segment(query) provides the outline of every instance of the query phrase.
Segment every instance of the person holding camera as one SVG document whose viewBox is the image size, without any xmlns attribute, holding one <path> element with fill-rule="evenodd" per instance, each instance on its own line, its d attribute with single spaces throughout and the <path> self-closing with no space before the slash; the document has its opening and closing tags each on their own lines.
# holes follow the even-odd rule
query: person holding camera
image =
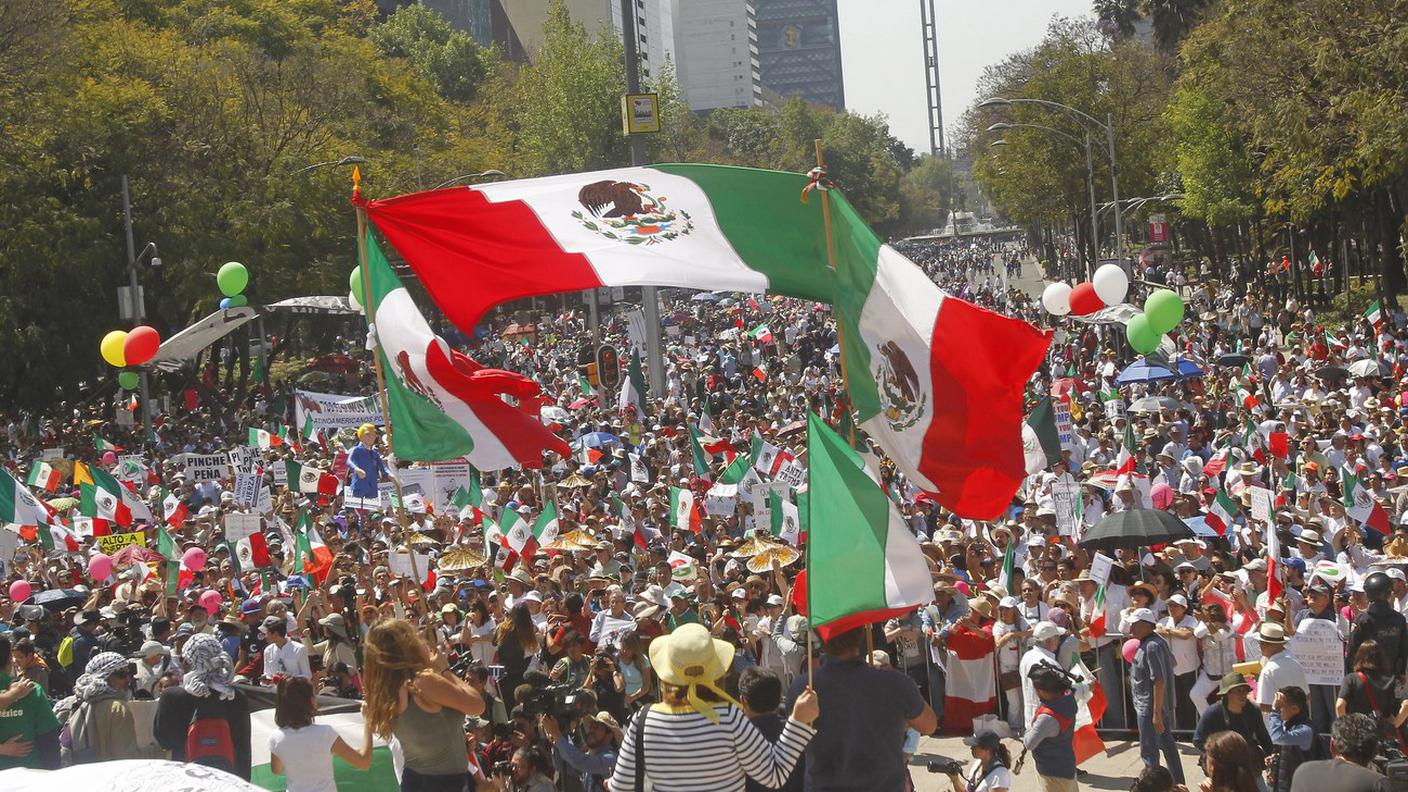
<svg viewBox="0 0 1408 792">
<path fill-rule="evenodd" d="M 964 744 L 970 748 L 974 761 L 965 775 L 959 775 L 956 767 L 947 774 L 955 792 L 1006 792 L 1012 787 L 1013 777 L 1009 767 L 1011 763 L 1010 752 L 995 732 L 985 730 L 975 735 L 964 738 Z"/>
<path fill-rule="evenodd" d="M 622 672 L 618 669 L 617 662 L 609 649 L 600 649 L 592 659 L 588 678 L 583 687 L 595 694 L 599 709 L 609 713 L 619 721 L 626 719 L 625 681 Z"/>
<path fill-rule="evenodd" d="M 525 746 L 515 751 L 509 762 L 496 764 L 493 768 L 487 786 L 496 792 L 555 792 L 554 785 L 548 775 L 549 767 L 548 760 L 538 748 Z"/>
<path fill-rule="evenodd" d="M 623 735 L 620 725 L 609 712 L 602 711 L 579 720 L 581 747 L 565 733 L 557 719 L 548 713 L 540 717 L 540 730 L 552 748 L 554 757 L 559 763 L 580 776 L 581 789 L 585 792 L 606 792 L 605 782 L 613 773 Z"/>
</svg>

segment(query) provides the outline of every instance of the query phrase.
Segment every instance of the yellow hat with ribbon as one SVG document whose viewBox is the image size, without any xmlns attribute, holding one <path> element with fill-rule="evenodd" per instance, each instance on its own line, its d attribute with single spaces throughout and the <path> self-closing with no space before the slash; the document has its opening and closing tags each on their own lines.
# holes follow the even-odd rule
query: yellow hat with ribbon
<svg viewBox="0 0 1408 792">
<path fill-rule="evenodd" d="M 714 639 L 705 627 L 695 622 L 681 626 L 667 635 L 654 639 L 649 646 L 649 657 L 652 668 L 663 682 L 686 688 L 688 701 L 695 710 L 712 722 L 719 723 L 719 718 L 712 703 L 704 701 L 698 696 L 698 688 L 703 687 L 713 692 L 724 700 L 738 704 L 735 700 L 717 686 L 717 681 L 728 672 L 735 654 L 735 647 L 726 641 Z"/>
<path fill-rule="evenodd" d="M 376 427 L 370 423 L 365 423 L 358 427 L 355 435 L 360 439 L 368 435 L 375 435 L 376 431 Z"/>
</svg>

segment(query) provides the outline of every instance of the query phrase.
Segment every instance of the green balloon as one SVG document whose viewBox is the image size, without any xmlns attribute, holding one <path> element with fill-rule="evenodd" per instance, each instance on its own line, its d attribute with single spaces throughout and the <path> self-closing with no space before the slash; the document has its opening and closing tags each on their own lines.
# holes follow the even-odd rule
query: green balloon
<svg viewBox="0 0 1408 792">
<path fill-rule="evenodd" d="M 363 293 L 363 285 L 362 272 L 359 265 L 350 273 L 349 280 L 349 288 L 357 303 L 363 305 L 365 304 Z"/>
<path fill-rule="evenodd" d="M 228 262 L 222 265 L 217 274 L 217 284 L 221 292 L 226 296 L 233 297 L 241 293 L 248 284 L 249 274 L 247 268 L 239 262 Z"/>
<path fill-rule="evenodd" d="M 248 305 L 248 299 L 246 295 L 241 294 L 237 294 L 229 298 L 229 304 L 231 308 L 243 307 Z"/>
<path fill-rule="evenodd" d="M 128 391 L 135 390 L 139 383 L 139 378 L 137 373 L 132 371 L 121 371 L 118 375 L 117 380 L 120 387 Z"/>
<path fill-rule="evenodd" d="M 1149 326 L 1155 333 L 1160 335 L 1170 332 L 1182 321 L 1185 311 L 1184 305 L 1181 299 L 1175 292 L 1168 290 L 1155 290 L 1147 299 L 1144 308 L 1144 314 L 1148 319 Z"/>
<path fill-rule="evenodd" d="M 1142 313 L 1131 318 L 1126 327 L 1127 340 L 1132 348 L 1141 355 L 1152 353 L 1158 347 L 1161 334 L 1154 331 L 1146 314 Z"/>
</svg>

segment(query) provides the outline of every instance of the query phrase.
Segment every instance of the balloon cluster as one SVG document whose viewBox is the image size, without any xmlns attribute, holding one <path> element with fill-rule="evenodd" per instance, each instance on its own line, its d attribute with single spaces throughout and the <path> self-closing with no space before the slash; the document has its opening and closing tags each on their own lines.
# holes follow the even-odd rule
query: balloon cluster
<svg viewBox="0 0 1408 792">
<path fill-rule="evenodd" d="M 358 266 L 352 270 L 349 276 L 349 289 L 348 300 L 354 310 L 362 313 L 364 302 L 364 291 L 361 268 Z"/>
<path fill-rule="evenodd" d="M 1092 314 L 1106 307 L 1116 305 L 1124 301 L 1129 285 L 1128 276 L 1118 264 L 1106 264 L 1096 269 L 1091 280 L 1072 286 L 1062 282 L 1051 283 L 1042 293 L 1042 303 L 1047 311 L 1056 316 L 1074 315 L 1081 316 Z"/>
<path fill-rule="evenodd" d="M 126 367 L 142 365 L 154 357 L 159 349 L 161 342 L 158 332 L 153 327 L 142 325 L 130 331 L 115 330 L 106 334 L 100 342 L 100 353 L 104 360 L 115 368 L 123 369 L 117 376 L 119 385 L 126 390 L 134 390 L 138 384 L 138 374 Z"/>
<path fill-rule="evenodd" d="M 1164 334 L 1173 330 L 1184 319 L 1185 307 L 1183 301 L 1175 292 L 1161 288 L 1151 293 L 1146 300 L 1142 313 L 1131 318 L 1126 326 L 1127 339 L 1132 349 L 1139 354 L 1148 354 L 1156 350 Z"/>
<path fill-rule="evenodd" d="M 228 310 L 248 305 L 248 298 L 242 293 L 248 284 L 249 276 L 247 268 L 239 262 L 228 262 L 221 266 L 216 275 L 217 284 L 224 297 L 219 304 L 220 310 Z"/>
</svg>

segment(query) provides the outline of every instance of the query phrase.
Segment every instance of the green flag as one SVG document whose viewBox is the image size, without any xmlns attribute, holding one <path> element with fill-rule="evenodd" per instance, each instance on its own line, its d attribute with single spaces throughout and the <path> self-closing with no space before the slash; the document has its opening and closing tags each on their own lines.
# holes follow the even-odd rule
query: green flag
<svg viewBox="0 0 1408 792">
<path fill-rule="evenodd" d="M 809 622 L 825 638 L 908 611 L 932 598 L 931 577 L 921 549 L 896 508 L 858 454 L 815 414 L 808 414 L 808 497 L 815 502 L 818 520 L 809 525 L 806 567 Z"/>
<path fill-rule="evenodd" d="M 701 445 L 698 432 L 693 425 L 688 425 L 694 467 L 697 477 L 707 480 L 711 478 L 711 473 L 708 458 Z"/>
</svg>

